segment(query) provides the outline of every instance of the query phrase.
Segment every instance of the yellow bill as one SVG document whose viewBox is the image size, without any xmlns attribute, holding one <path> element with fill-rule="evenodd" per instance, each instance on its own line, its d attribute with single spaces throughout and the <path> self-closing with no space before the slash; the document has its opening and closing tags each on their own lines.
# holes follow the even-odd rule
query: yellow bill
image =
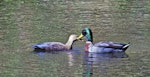
<svg viewBox="0 0 150 77">
<path fill-rule="evenodd" d="M 81 39 L 83 36 L 81 33 L 80 36 L 77 37 L 77 40 L 81 40 Z"/>
<path fill-rule="evenodd" d="M 83 42 L 85 42 L 87 41 L 80 38 L 84 37 L 83 34 L 79 34 L 81 35 L 77 37 L 77 40 L 79 40 Z"/>
</svg>

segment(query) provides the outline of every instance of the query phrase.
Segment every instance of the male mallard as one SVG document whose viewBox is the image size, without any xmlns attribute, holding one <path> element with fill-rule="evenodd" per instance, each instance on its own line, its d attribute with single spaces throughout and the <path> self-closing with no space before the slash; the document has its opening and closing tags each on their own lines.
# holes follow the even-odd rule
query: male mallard
<svg viewBox="0 0 150 77">
<path fill-rule="evenodd" d="M 71 36 L 70 34 L 68 41 L 67 40 L 66 44 L 64 44 L 60 42 L 49 42 L 39 43 L 31 46 L 31 48 L 35 48 L 33 49 L 38 50 L 53 51 L 57 51 L 70 50 L 72 49 L 72 44 L 75 43 L 73 42 L 77 40 L 77 35 L 73 34 Z"/>
<path fill-rule="evenodd" d="M 86 41 L 85 48 L 84 46 L 85 51 L 92 52 L 100 53 L 104 53 L 119 52 L 125 52 L 125 50 L 131 45 L 129 44 L 119 43 L 108 41 L 110 42 L 99 42 L 93 45 L 93 38 L 91 29 L 87 28 L 84 28 L 82 31 L 81 35 L 77 38 L 79 40 L 83 37 L 85 36 L 86 37 Z"/>
</svg>

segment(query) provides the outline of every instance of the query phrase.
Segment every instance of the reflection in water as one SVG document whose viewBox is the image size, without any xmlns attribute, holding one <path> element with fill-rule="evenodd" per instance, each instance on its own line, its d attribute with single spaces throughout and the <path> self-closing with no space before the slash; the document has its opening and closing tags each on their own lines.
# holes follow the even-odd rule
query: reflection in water
<svg viewBox="0 0 150 77">
<path fill-rule="evenodd" d="M 70 51 L 66 51 L 66 53 L 68 57 L 68 62 L 69 66 L 74 66 L 75 60 L 75 58 L 78 58 L 74 55 L 78 55 L 81 54 L 78 50 L 74 48 L 74 49 Z"/>
<path fill-rule="evenodd" d="M 34 52 L 33 53 L 37 54 L 39 58 L 43 58 L 47 55 L 45 54 L 57 54 L 61 52 L 65 52 L 67 54 L 68 58 L 68 64 L 69 66 L 73 66 L 75 61 L 74 60 L 74 56 L 78 54 L 80 54 L 77 49 L 77 52 L 76 50 L 74 51 L 54 51 L 48 52 L 44 50 L 40 49 L 36 49 L 32 51 Z"/>
<path fill-rule="evenodd" d="M 83 66 L 83 77 L 89 77 L 93 75 L 93 60 L 90 60 L 91 57 L 88 56 L 88 53 L 86 53 L 84 57 Z"/>
<path fill-rule="evenodd" d="M 68 62 L 69 66 L 73 66 L 73 63 L 74 61 L 72 52 L 69 52 L 67 53 L 68 57 Z"/>
<path fill-rule="evenodd" d="M 92 53 L 84 52 L 82 53 L 78 51 L 63 51 L 66 55 L 68 59 L 68 65 L 69 67 L 73 67 L 77 65 L 76 64 L 79 65 L 80 65 L 80 63 L 78 64 L 77 59 L 79 56 L 79 55 L 84 54 L 82 60 L 83 58 L 82 62 L 83 61 L 82 67 L 83 69 L 82 76 L 85 77 L 90 77 L 97 74 L 95 71 L 97 69 L 101 69 L 98 71 L 101 71 L 104 75 L 106 72 L 107 67 L 102 65 L 101 64 L 107 61 L 108 61 L 113 58 L 127 58 L 128 56 L 125 52 L 117 53 L 108 53 L 102 54 Z M 39 52 L 35 51 L 33 53 L 37 54 L 39 58 L 45 58 L 46 54 L 55 54 L 56 52 L 50 52 L 38 51 Z M 61 52 L 59 52 L 56 53 L 60 53 Z M 56 54 L 58 55 L 60 54 Z"/>
<path fill-rule="evenodd" d="M 34 48 L 33 53 L 38 55 L 39 58 L 44 58 L 46 54 L 56 54 L 60 51 L 54 51 L 48 52 L 42 49 L 35 49 Z"/>
<path fill-rule="evenodd" d="M 40 49 L 36 49 L 32 51 L 34 52 L 33 53 L 38 55 L 39 58 L 43 58 L 45 55 L 45 51 Z"/>
<path fill-rule="evenodd" d="M 45 52 L 39 52 L 37 53 L 39 58 L 43 58 L 45 56 Z"/>
<path fill-rule="evenodd" d="M 101 59 L 108 58 L 127 58 L 129 56 L 124 52 L 118 52 L 116 53 L 103 53 L 99 54 L 95 53 L 88 53 L 88 55 L 87 56 L 91 58 Z"/>
<path fill-rule="evenodd" d="M 91 53 L 85 52 L 84 61 L 83 68 L 84 72 L 83 73 L 83 77 L 88 77 L 92 76 L 94 72 L 93 73 L 94 68 L 98 68 L 102 66 L 99 66 L 101 62 L 108 60 L 112 58 L 127 58 L 128 56 L 125 52 L 113 53 L 107 53 L 103 54 Z M 105 72 L 105 68 L 104 68 L 100 71 Z"/>
</svg>

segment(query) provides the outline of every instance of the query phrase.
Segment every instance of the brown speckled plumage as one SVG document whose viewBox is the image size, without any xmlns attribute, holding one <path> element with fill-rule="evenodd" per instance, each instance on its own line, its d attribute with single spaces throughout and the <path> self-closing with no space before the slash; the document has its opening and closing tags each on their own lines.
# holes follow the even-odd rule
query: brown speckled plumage
<svg viewBox="0 0 150 77">
<path fill-rule="evenodd" d="M 62 42 L 49 42 L 39 43 L 31 46 L 32 49 L 33 47 L 36 51 L 38 49 L 48 51 L 60 51 L 67 50 L 71 50 L 72 46 L 72 45 L 74 42 L 75 40 L 76 42 L 77 36 L 78 35 L 73 34 L 71 35 L 70 36 L 67 42 L 65 43 L 67 44 L 60 43 Z"/>
</svg>

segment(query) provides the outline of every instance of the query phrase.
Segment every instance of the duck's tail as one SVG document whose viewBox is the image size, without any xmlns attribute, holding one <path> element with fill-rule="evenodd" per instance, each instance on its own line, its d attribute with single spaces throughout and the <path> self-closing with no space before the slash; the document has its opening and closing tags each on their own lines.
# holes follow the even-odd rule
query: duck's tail
<svg viewBox="0 0 150 77">
<path fill-rule="evenodd" d="M 29 47 L 31 48 L 40 48 L 40 44 L 35 44 L 31 46 Z"/>
<path fill-rule="evenodd" d="M 45 46 L 46 45 L 42 43 L 39 43 L 35 44 L 29 47 L 32 48 L 38 48 L 43 49 Z"/>
<path fill-rule="evenodd" d="M 30 48 L 37 48 L 39 47 L 35 45 L 31 45 L 33 46 L 30 46 Z"/>
<path fill-rule="evenodd" d="M 123 50 L 125 50 L 131 45 L 130 42 L 129 43 L 123 46 Z"/>
</svg>

